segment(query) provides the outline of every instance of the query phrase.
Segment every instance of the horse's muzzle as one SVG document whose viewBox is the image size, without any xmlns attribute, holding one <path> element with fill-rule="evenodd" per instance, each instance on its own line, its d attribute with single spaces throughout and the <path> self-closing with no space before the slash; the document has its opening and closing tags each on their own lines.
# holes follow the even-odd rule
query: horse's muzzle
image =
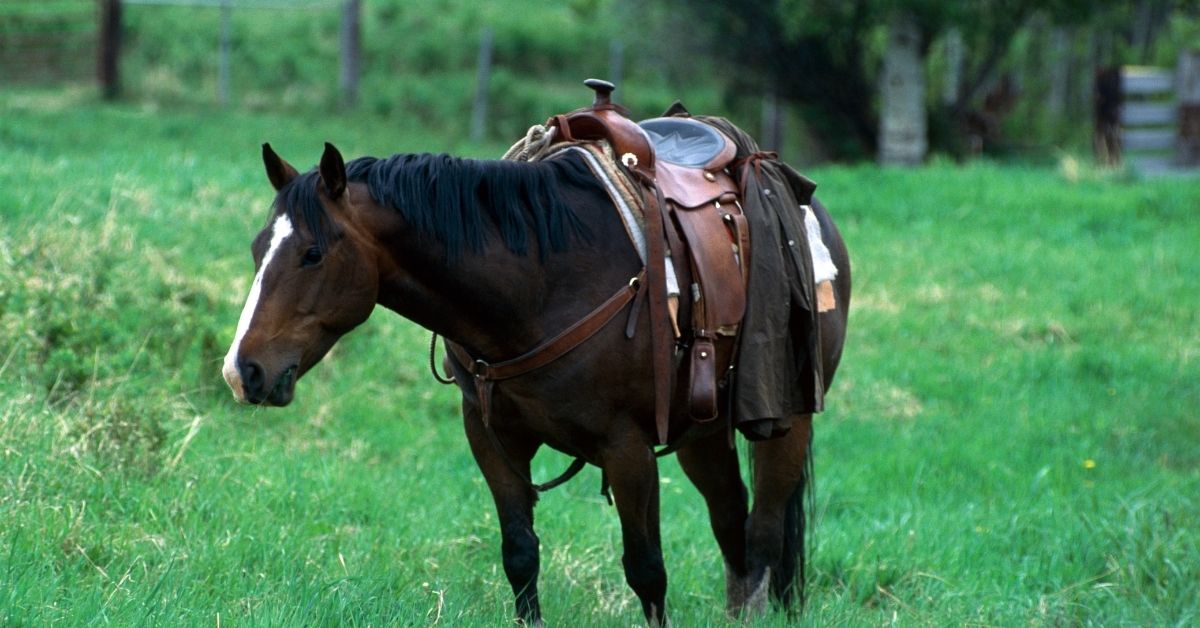
<svg viewBox="0 0 1200 628">
<path fill-rule="evenodd" d="M 240 402 L 257 405 L 287 406 L 292 400 L 298 371 L 298 364 L 289 366 L 273 379 L 269 379 L 266 371 L 258 362 L 238 360 L 234 372 L 225 371 L 225 378 L 233 390 L 235 396 Z"/>
</svg>

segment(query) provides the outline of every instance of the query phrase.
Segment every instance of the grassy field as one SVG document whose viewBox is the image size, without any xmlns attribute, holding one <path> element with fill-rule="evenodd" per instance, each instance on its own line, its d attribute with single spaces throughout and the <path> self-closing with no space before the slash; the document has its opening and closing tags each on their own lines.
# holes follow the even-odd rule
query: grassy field
<svg viewBox="0 0 1200 628">
<path fill-rule="evenodd" d="M 271 196 L 257 154 L 264 140 L 297 165 L 314 163 L 326 138 L 350 155 L 429 150 L 488 156 L 502 147 L 449 144 L 432 131 L 384 118 L 299 118 L 96 106 L 86 94 L 0 93 L 0 484 L 0 624 L 231 625 L 501 625 L 511 606 L 491 503 L 461 434 L 455 395 L 427 375 L 425 331 L 381 311 L 299 385 L 297 402 L 285 410 L 248 409 L 234 405 L 217 373 L 252 274 L 248 242 L 265 218 Z M 1200 621 L 1200 234 L 1200 179 L 1150 181 L 1097 171 L 1065 157 L 1057 167 L 937 163 L 918 171 L 836 166 L 809 171 L 844 232 L 855 262 L 856 292 L 846 358 L 816 431 L 817 523 L 807 624 L 1193 625 Z M 559 625 L 636 625 L 640 607 L 622 580 L 617 516 L 598 494 L 599 472 L 590 468 L 573 482 L 544 496 L 538 511 L 543 550 L 542 599 L 548 622 Z M 721 565 L 700 500 L 672 459 L 663 463 L 664 545 L 670 578 L 669 607 L 678 626 L 725 625 Z M 535 460 L 535 476 L 556 474 L 565 459 L 548 451 Z M 774 613 L 761 626 L 790 623 Z"/>
</svg>

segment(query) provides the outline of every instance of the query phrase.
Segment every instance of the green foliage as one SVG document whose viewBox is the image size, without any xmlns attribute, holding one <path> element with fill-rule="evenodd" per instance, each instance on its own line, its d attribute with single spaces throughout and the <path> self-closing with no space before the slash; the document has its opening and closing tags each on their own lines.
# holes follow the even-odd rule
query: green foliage
<svg viewBox="0 0 1200 628">
<path fill-rule="evenodd" d="M 39 382 L 52 399 L 68 398 L 85 390 L 113 385 L 134 368 L 198 372 L 198 365 L 180 363 L 180 358 L 200 351 L 210 355 L 217 344 L 218 328 L 213 325 L 217 300 L 214 283 L 204 278 L 187 278 L 171 267 L 168 255 L 157 251 L 135 256 L 135 235 L 126 227 L 119 226 L 116 211 L 108 211 L 96 231 L 64 230 L 57 225 L 40 225 L 24 233 L 22 241 L 9 245 L 9 265 L 0 288 L 0 327 L 8 338 L 19 339 L 10 357 L 27 366 L 23 375 Z M 130 328 L 143 330 L 137 338 L 122 338 Z M 142 275 L 143 281 L 131 282 L 127 278 Z"/>
<path fill-rule="evenodd" d="M 252 273 L 248 244 L 265 219 L 271 197 L 257 150 L 266 139 L 301 168 L 311 165 L 328 138 L 350 155 L 426 150 L 494 156 L 503 146 L 471 146 L 416 119 L 334 114 L 156 113 L 143 106 L 98 107 L 84 94 L 11 92 L 0 95 L 0 305 L 0 623 L 152 625 L 504 625 L 511 613 L 493 506 L 464 441 L 454 391 L 434 384 L 426 369 L 427 333 L 383 311 L 347 338 L 299 384 L 297 402 L 282 411 L 238 407 L 217 375 Z M 851 247 L 856 285 L 846 357 L 816 428 L 817 520 L 806 621 L 821 624 L 1059 624 L 1190 625 L 1200 618 L 1199 504 L 1200 310 L 1196 179 L 1145 180 L 1089 168 L 1065 157 L 1058 168 L 978 163 L 964 168 L 941 161 L 914 171 L 838 167 L 810 171 Z M 597 492 L 599 474 L 594 469 L 542 498 L 537 515 L 542 549 L 542 600 L 549 623 L 594 626 L 639 623 L 640 608 L 621 575 L 618 519 Z M 663 534 L 675 625 L 735 625 L 722 612 L 722 567 L 701 500 L 673 460 L 662 462 Z M 533 462 L 539 480 L 561 471 L 566 457 L 546 451 Z M 786 626 L 794 619 L 774 613 L 754 625 Z"/>
<path fill-rule="evenodd" d="M 607 75 L 609 42 L 618 35 L 610 1 L 596 0 L 520 2 L 509 0 L 480 3 L 465 0 L 407 3 L 396 0 L 363 2 L 361 99 L 363 108 L 375 114 L 409 118 L 439 128 L 467 127 L 475 91 L 477 57 L 483 29 L 490 28 L 494 34 L 494 75 L 489 92 L 493 137 L 513 138 L 552 113 L 586 104 L 587 93 L 577 86 L 584 77 Z M 332 9 L 302 11 L 239 9 L 232 12 L 232 92 L 235 103 L 261 111 L 308 111 L 334 108 L 338 103 L 340 11 Z M 216 98 L 218 11 L 210 7 L 130 6 L 126 9 L 128 43 L 122 63 L 131 97 L 165 104 L 210 103 Z M 566 91 L 569 85 L 574 93 L 568 107 L 560 107 L 565 99 L 545 100 L 540 94 Z"/>
</svg>

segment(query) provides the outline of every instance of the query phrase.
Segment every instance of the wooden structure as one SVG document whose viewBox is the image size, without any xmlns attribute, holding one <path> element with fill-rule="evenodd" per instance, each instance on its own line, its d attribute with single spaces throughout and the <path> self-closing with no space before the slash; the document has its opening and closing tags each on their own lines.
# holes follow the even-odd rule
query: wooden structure
<svg viewBox="0 0 1200 628">
<path fill-rule="evenodd" d="M 1183 167 L 1200 168 L 1200 48 L 1181 53 L 1178 67 L 1177 80 L 1177 88 L 1179 107 L 1179 138 L 1177 144 L 1177 163 Z"/>
<path fill-rule="evenodd" d="M 108 100 L 115 99 L 119 94 L 120 83 L 119 66 L 121 35 L 121 0 L 101 0 L 99 22 L 97 76 L 104 98 Z"/>
<path fill-rule="evenodd" d="M 1190 50 L 1181 54 L 1176 70 L 1139 66 L 1121 67 L 1120 84 L 1123 103 L 1120 110 L 1121 149 L 1132 168 L 1148 174 L 1165 173 L 1174 170 L 1200 167 L 1200 50 Z"/>
</svg>

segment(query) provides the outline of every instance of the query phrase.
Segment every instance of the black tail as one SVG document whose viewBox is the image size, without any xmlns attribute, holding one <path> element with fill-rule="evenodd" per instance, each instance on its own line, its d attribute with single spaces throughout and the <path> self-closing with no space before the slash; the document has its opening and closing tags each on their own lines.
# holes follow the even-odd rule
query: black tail
<svg viewBox="0 0 1200 628">
<path fill-rule="evenodd" d="M 772 596 L 789 610 L 802 610 L 805 602 L 806 568 L 807 545 L 811 535 L 808 530 L 808 516 L 813 513 L 814 491 L 812 452 L 812 434 L 810 430 L 807 450 L 805 454 L 804 472 L 786 506 L 784 526 L 783 548 L 779 570 L 771 574 Z"/>
</svg>

